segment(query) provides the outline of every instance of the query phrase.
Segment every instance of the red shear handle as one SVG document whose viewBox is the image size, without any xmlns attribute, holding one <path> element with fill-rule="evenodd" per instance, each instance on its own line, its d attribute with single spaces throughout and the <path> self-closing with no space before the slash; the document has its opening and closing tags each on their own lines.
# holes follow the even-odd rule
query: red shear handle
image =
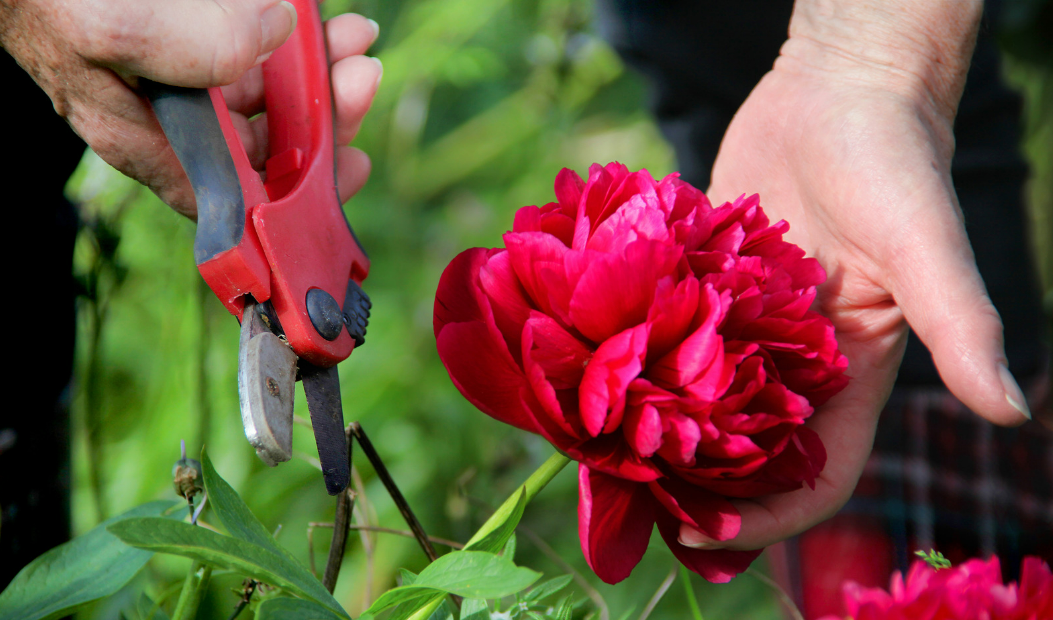
<svg viewBox="0 0 1053 620">
<path fill-rule="evenodd" d="M 315 0 L 292 0 L 298 12 L 297 28 L 288 40 L 263 65 L 268 130 L 269 156 L 266 164 L 267 180 L 262 188 L 258 174 L 251 168 L 218 89 L 211 89 L 212 99 L 240 179 L 251 226 L 271 270 L 270 299 L 290 345 L 297 355 L 318 366 L 329 367 L 349 356 L 355 341 L 341 322 L 341 305 L 348 293 L 349 281 L 360 283 L 368 274 L 369 260 L 355 238 L 341 208 L 337 192 L 334 161 L 333 110 L 323 26 Z M 222 274 L 210 273 L 209 263 L 199 264 L 202 273 L 221 299 L 225 299 L 214 283 L 222 280 Z M 316 289 L 325 293 L 312 293 L 311 313 L 308 308 L 308 293 Z"/>
</svg>

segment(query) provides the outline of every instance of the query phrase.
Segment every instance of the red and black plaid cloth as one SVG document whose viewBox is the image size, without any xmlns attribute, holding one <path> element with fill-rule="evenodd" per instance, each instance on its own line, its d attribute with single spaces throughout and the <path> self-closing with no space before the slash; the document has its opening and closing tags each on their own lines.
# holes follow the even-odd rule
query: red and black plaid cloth
<svg viewBox="0 0 1053 620">
<path fill-rule="evenodd" d="M 936 548 L 956 564 L 973 557 L 1000 556 L 1004 578 L 1016 580 L 1023 555 L 1038 555 L 1053 564 L 1053 432 L 1037 420 L 1015 428 L 1000 428 L 973 414 L 943 388 L 898 388 L 883 411 L 878 427 L 874 449 L 852 498 L 836 517 L 775 549 L 771 556 L 775 571 L 797 600 L 807 619 L 842 613 L 840 585 L 847 578 L 865 585 L 886 587 L 892 570 L 905 570 L 914 559 L 914 551 Z"/>
</svg>

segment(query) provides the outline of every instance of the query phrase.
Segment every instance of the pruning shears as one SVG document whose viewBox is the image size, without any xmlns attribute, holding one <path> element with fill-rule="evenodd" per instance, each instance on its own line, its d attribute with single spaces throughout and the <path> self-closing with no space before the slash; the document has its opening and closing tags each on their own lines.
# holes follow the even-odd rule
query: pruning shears
<svg viewBox="0 0 1053 620">
<path fill-rule="evenodd" d="M 327 491 L 334 496 L 346 489 L 350 476 L 337 365 L 364 342 L 371 304 L 361 285 L 371 265 L 343 212 L 337 192 L 334 161 L 334 117 L 326 45 L 316 0 L 292 0 L 299 16 L 294 34 L 263 63 L 269 150 L 264 181 L 250 163 L 219 88 L 191 89 L 150 83 L 143 85 L 156 115 L 193 188 L 199 213 L 193 253 L 201 275 L 230 313 L 241 321 L 237 378 L 245 436 L 264 462 L 272 466 L 292 458 L 294 382 L 302 379 Z"/>
</svg>

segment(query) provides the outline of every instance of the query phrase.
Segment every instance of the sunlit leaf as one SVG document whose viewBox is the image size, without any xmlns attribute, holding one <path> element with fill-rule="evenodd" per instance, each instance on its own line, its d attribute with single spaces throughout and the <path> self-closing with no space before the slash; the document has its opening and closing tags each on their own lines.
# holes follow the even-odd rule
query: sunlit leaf
<svg viewBox="0 0 1053 620">
<path fill-rule="evenodd" d="M 156 501 L 135 508 L 102 523 L 86 533 L 41 555 L 19 572 L 0 596 L 0 620 L 36 620 L 62 617 L 83 604 L 111 595 L 127 584 L 152 556 L 153 552 L 129 546 L 106 530 L 110 526 L 131 518 L 160 515 L 176 504 L 168 501 Z M 175 522 L 160 518 L 154 520 L 170 524 Z"/>
<path fill-rule="evenodd" d="M 467 546 L 463 551 L 482 551 L 494 553 L 502 550 L 513 535 L 526 507 L 526 493 L 525 488 L 521 493 L 513 509 L 497 527 L 483 538 Z M 514 550 L 514 543 L 512 543 L 512 555 L 508 555 L 507 559 L 511 561 Z"/>
<path fill-rule="evenodd" d="M 455 551 L 439 558 L 421 571 L 413 585 L 397 587 L 385 593 L 374 602 L 368 612 L 375 615 L 383 610 L 436 591 L 449 593 L 468 598 L 495 599 L 514 594 L 528 587 L 540 577 L 540 573 L 525 568 L 517 567 L 508 559 L 493 554 L 476 551 Z"/>
<path fill-rule="evenodd" d="M 564 575 L 544 582 L 533 588 L 523 596 L 523 601 L 539 601 L 558 592 L 567 586 L 573 578 L 571 575 Z"/>
<path fill-rule="evenodd" d="M 215 566 L 232 570 L 265 583 L 280 587 L 298 596 L 312 600 L 328 608 L 341 617 L 347 618 L 346 613 L 318 580 L 297 562 L 271 549 L 239 539 L 219 534 L 193 525 L 154 518 L 137 518 L 121 521 L 110 526 L 109 531 L 126 543 L 142 549 L 184 556 Z"/>
</svg>

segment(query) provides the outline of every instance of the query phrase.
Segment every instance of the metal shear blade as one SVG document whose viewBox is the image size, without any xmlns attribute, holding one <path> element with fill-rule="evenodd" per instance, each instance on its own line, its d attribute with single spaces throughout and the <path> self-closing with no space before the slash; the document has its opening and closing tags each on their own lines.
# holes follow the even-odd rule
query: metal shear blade
<svg viewBox="0 0 1053 620">
<path fill-rule="evenodd" d="M 238 382 L 242 416 L 246 437 L 261 459 L 270 466 L 290 460 L 292 453 L 292 435 L 294 392 L 298 363 L 307 401 L 327 492 L 336 496 L 347 487 L 351 478 L 344 430 L 338 371 L 336 367 L 320 368 L 298 359 L 293 350 L 275 334 L 280 328 L 268 314 L 264 305 L 257 304 L 248 295 L 243 314 L 239 352 Z"/>
</svg>

